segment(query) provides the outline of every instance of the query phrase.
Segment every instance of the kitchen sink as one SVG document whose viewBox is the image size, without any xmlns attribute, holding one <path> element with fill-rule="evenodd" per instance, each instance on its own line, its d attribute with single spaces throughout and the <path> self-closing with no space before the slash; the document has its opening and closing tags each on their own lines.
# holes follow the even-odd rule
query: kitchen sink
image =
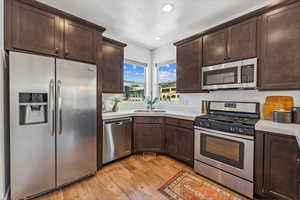
<svg viewBox="0 0 300 200">
<path fill-rule="evenodd" d="M 151 112 L 160 113 L 164 113 L 167 111 L 163 110 L 136 110 L 133 112 L 145 112 L 150 113 Z"/>
</svg>

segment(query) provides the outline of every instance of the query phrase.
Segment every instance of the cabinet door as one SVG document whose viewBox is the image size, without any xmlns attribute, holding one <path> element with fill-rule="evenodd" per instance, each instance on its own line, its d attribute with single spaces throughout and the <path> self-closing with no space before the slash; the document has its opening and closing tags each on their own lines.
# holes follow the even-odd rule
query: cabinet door
<svg viewBox="0 0 300 200">
<path fill-rule="evenodd" d="M 103 42 L 102 53 L 103 51 L 103 55 L 102 76 L 102 84 L 103 92 L 110 93 L 123 93 L 123 86 L 124 56 L 124 48 L 110 43 L 108 42 Z"/>
<path fill-rule="evenodd" d="M 162 143 L 163 139 L 163 133 L 162 126 L 159 124 L 137 124 L 137 122 L 134 126 L 134 151 L 137 152 L 142 152 L 146 151 L 155 152 L 162 152 L 162 147 L 163 147 Z"/>
<path fill-rule="evenodd" d="M 264 184 L 263 186 L 264 178 L 264 137 L 264 133 L 262 132 L 256 132 L 255 137 L 255 150 L 254 169 L 254 188 L 255 194 L 262 196 L 264 195 Z"/>
<path fill-rule="evenodd" d="M 291 199 L 295 200 L 299 199 L 297 195 L 298 191 L 297 178 L 298 177 L 297 162 L 298 147 L 297 143 L 296 138 L 284 136 L 279 136 L 272 134 L 265 134 L 265 138 L 264 173 L 264 189 L 269 197 L 289 200 Z"/>
<path fill-rule="evenodd" d="M 212 65 L 217 64 L 224 63 L 225 60 L 226 62 L 227 56 L 227 43 L 228 29 L 224 29 L 219 31 L 203 36 L 203 58 L 204 66 Z"/>
<path fill-rule="evenodd" d="M 25 4 L 21 3 L 17 1 L 13 1 L 12 22 L 12 48 L 16 49 L 39 53 L 50 55 L 59 55 L 63 31 L 60 31 L 59 27 L 63 21 L 57 16 L 52 14 Z"/>
<path fill-rule="evenodd" d="M 65 58 L 69 58 L 69 59 L 87 62 L 91 63 L 95 63 L 95 57 L 96 45 L 94 45 L 94 30 L 88 27 L 76 22 L 71 21 L 66 19 L 65 22 Z"/>
<path fill-rule="evenodd" d="M 300 24 L 299 20 L 300 16 L 300 2 L 275 10 L 263 15 L 261 28 L 262 32 L 262 42 L 261 46 L 262 52 L 260 63 L 260 89 L 265 90 L 274 90 L 300 89 L 300 65 L 299 67 L 300 59 Z"/>
<path fill-rule="evenodd" d="M 177 151 L 177 155 L 178 159 L 179 159 L 193 165 L 194 157 L 194 131 L 192 130 L 181 128 L 177 128 L 176 139 L 178 147 Z"/>
<path fill-rule="evenodd" d="M 165 128 L 165 150 L 166 154 L 167 154 L 171 156 L 176 157 L 177 155 L 177 149 L 178 145 L 177 144 L 177 140 L 176 135 L 177 131 L 176 127 L 167 125 Z"/>
<path fill-rule="evenodd" d="M 202 61 L 202 38 L 198 39 L 190 42 L 179 46 L 177 48 L 177 92 L 201 92 L 201 81 L 202 73 L 201 75 Z"/>
<path fill-rule="evenodd" d="M 232 61 L 239 60 L 256 57 L 256 30 L 257 20 L 258 19 L 254 18 L 233 26 L 228 29 L 228 60 Z"/>
</svg>

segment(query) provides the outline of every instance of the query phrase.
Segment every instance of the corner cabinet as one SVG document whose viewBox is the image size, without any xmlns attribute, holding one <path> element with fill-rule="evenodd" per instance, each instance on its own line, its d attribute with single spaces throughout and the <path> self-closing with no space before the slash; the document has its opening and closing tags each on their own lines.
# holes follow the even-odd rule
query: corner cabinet
<svg viewBox="0 0 300 200">
<path fill-rule="evenodd" d="M 256 57 L 257 41 L 257 18 L 253 18 L 229 27 L 203 36 L 203 60 L 204 66 L 219 64 L 250 58 Z"/>
<path fill-rule="evenodd" d="M 134 136 L 133 134 L 134 142 L 134 152 L 153 152 L 162 153 L 164 150 L 164 145 L 163 140 L 164 142 L 163 118 L 151 117 L 135 117 L 134 120 Z"/>
<path fill-rule="evenodd" d="M 104 93 L 123 93 L 124 91 L 123 87 L 124 65 L 124 49 L 127 45 L 104 37 L 103 39 L 102 52 L 102 70 L 101 68 L 102 74 L 102 89 Z"/>
<path fill-rule="evenodd" d="M 300 89 L 300 48 L 300 2 L 298 2 L 264 14 L 261 18 L 261 35 L 262 39 L 261 44 L 261 50 L 259 74 L 260 90 L 287 90 Z"/>
<path fill-rule="evenodd" d="M 255 148 L 257 149 L 255 155 L 255 193 L 270 199 L 294 200 L 298 200 L 300 197 L 300 170 L 299 153 L 299 149 L 297 141 L 295 137 L 283 135 L 273 133 L 261 132 L 257 132 L 256 135 L 256 144 Z"/>
<path fill-rule="evenodd" d="M 192 93 L 203 92 L 201 88 L 202 80 L 201 82 L 202 76 L 202 38 L 198 38 L 198 39 L 188 42 L 184 44 L 181 44 L 177 46 L 177 92 L 180 93 Z"/>
</svg>

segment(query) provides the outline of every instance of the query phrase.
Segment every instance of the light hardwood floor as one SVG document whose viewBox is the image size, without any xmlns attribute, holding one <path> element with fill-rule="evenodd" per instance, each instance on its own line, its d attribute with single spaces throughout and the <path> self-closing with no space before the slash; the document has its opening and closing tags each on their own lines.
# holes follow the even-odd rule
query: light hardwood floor
<svg viewBox="0 0 300 200">
<path fill-rule="evenodd" d="M 169 200 L 159 192 L 158 189 L 179 172 L 185 170 L 195 174 L 192 169 L 188 166 L 171 158 L 164 156 L 150 156 L 134 155 L 130 157 L 106 166 L 102 170 L 98 171 L 97 175 L 47 195 L 37 198 L 37 200 Z"/>
<path fill-rule="evenodd" d="M 164 156 L 149 156 L 135 155 L 107 166 L 98 172 L 96 176 L 90 178 L 60 190 L 38 198 L 38 200 L 166 200 L 168 199 L 158 192 L 158 188 L 162 186 L 165 182 L 177 174 L 180 170 L 184 169 L 193 173 L 192 169 L 186 165 Z"/>
</svg>

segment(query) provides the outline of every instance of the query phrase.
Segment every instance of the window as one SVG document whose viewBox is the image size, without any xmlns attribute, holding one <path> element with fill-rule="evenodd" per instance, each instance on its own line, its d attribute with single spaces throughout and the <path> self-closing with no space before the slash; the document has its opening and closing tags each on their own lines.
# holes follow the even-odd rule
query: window
<svg viewBox="0 0 300 200">
<path fill-rule="evenodd" d="M 125 60 L 124 65 L 124 87 L 125 95 L 124 100 L 127 101 L 140 101 L 142 100 L 144 95 L 145 95 L 146 70 L 146 64 L 139 63 L 134 61 Z"/>
<path fill-rule="evenodd" d="M 176 92 L 176 65 L 175 61 L 171 61 L 162 64 L 158 64 L 157 66 L 158 76 L 158 86 L 159 96 L 161 101 L 177 101 L 179 100 L 179 96 Z"/>
</svg>

